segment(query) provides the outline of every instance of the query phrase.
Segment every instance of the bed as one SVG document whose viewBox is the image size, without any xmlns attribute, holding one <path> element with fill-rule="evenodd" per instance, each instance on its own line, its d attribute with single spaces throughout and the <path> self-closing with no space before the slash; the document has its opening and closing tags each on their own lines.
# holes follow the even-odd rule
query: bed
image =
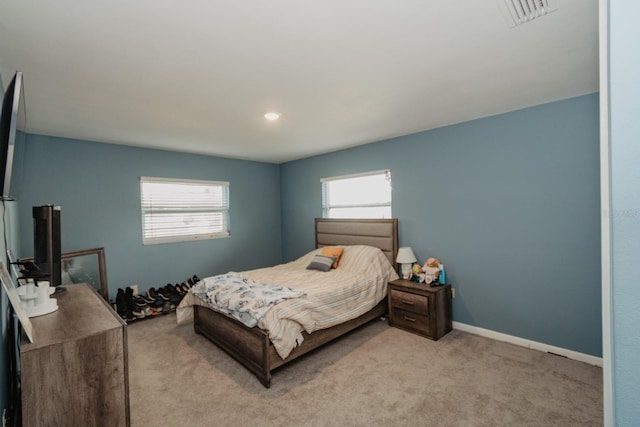
<svg viewBox="0 0 640 427">
<path fill-rule="evenodd" d="M 285 351 L 276 339 L 276 347 L 269 335 L 275 329 L 265 330 L 258 326 L 250 327 L 227 315 L 211 309 L 201 300 L 190 294 L 178 307 L 178 321 L 181 322 L 192 315 L 195 332 L 204 336 L 233 357 L 255 375 L 266 388 L 270 387 L 272 371 L 321 346 L 387 313 L 386 283 L 376 287 L 376 299 L 369 301 L 366 308 L 359 309 L 355 318 L 326 327 L 312 325 L 310 333 L 300 326 L 299 342 Z M 325 246 L 346 246 L 344 254 L 345 270 L 350 264 L 350 253 L 370 253 L 370 246 L 381 250 L 375 250 L 377 256 L 389 261 L 389 265 L 394 266 L 398 248 L 397 235 L 397 219 L 324 219 L 316 218 L 315 223 L 315 250 L 291 263 L 269 269 L 261 269 L 246 273 L 259 277 L 270 277 L 269 274 L 281 274 L 279 268 L 283 269 L 283 277 L 289 273 L 285 270 L 295 264 L 305 265 L 311 257 Z M 285 301 L 269 309 L 268 316 L 286 306 L 302 299 Z M 397 278 L 395 270 L 391 267 L 392 271 L 385 276 L 390 280 Z M 339 268 L 332 271 L 337 281 Z M 334 280 L 331 275 L 327 275 L 325 280 Z M 310 277 L 303 273 L 300 277 Z M 313 291 L 309 297 L 311 301 Z"/>
</svg>

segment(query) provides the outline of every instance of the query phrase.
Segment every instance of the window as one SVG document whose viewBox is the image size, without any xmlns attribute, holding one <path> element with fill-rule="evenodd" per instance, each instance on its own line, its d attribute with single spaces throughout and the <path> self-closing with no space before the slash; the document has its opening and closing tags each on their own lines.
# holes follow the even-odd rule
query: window
<svg viewBox="0 0 640 427">
<path fill-rule="evenodd" d="M 143 244 L 154 244 L 201 239 L 211 239 L 229 236 L 229 182 L 224 182 L 141 177 L 141 200 L 142 214 Z"/>
<path fill-rule="evenodd" d="M 328 218 L 391 218 L 391 176 L 390 169 L 353 175 L 325 178 L 321 179 L 323 196 L 323 217 Z"/>
</svg>

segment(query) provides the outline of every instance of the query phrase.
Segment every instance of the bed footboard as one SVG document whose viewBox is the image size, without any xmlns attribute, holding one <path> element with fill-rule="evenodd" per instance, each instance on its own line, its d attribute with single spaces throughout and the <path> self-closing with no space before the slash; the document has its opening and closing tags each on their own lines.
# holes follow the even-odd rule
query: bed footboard
<svg viewBox="0 0 640 427">
<path fill-rule="evenodd" d="M 286 359 L 281 359 L 270 342 L 267 333 L 257 327 L 249 328 L 232 318 L 199 305 L 194 306 L 194 331 L 203 335 L 233 357 L 255 375 L 265 387 L 270 388 L 272 370 L 277 368 L 373 320 L 385 315 L 389 311 L 386 297 L 381 302 L 368 312 L 355 319 L 330 328 L 317 331 L 311 334 L 303 332 L 304 342 L 294 349 Z"/>
<path fill-rule="evenodd" d="M 204 307 L 196 305 L 194 309 L 194 331 L 203 335 L 233 357 L 255 375 L 266 388 L 270 387 L 271 373 L 269 351 L 270 343 L 267 333 L 256 327 L 248 328 L 232 318 Z"/>
</svg>

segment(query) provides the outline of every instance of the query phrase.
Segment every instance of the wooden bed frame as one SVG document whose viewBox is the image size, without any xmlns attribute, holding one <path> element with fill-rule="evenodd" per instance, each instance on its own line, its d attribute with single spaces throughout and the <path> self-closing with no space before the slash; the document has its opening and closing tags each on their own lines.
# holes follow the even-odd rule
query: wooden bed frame
<svg viewBox="0 0 640 427">
<path fill-rule="evenodd" d="M 272 371 L 309 352 L 387 313 L 387 299 L 385 298 L 370 311 L 357 318 L 336 326 L 309 334 L 303 331 L 304 342 L 293 350 L 285 360 L 280 357 L 271 343 L 267 332 L 256 327 L 250 328 L 230 317 L 199 305 L 194 305 L 194 329 L 196 333 L 202 334 L 233 357 L 253 373 L 266 388 L 270 387 Z M 398 248 L 397 219 L 325 219 L 315 218 L 316 248 L 335 245 L 366 245 L 379 247 L 394 266 Z"/>
</svg>

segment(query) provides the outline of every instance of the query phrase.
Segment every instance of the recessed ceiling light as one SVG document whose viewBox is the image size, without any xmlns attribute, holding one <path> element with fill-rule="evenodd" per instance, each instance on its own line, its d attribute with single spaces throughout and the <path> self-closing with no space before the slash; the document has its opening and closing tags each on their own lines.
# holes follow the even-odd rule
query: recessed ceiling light
<svg viewBox="0 0 640 427">
<path fill-rule="evenodd" d="M 280 118 L 281 114 L 276 112 L 268 112 L 264 114 L 264 118 L 268 120 L 272 121 L 276 120 Z"/>
</svg>

